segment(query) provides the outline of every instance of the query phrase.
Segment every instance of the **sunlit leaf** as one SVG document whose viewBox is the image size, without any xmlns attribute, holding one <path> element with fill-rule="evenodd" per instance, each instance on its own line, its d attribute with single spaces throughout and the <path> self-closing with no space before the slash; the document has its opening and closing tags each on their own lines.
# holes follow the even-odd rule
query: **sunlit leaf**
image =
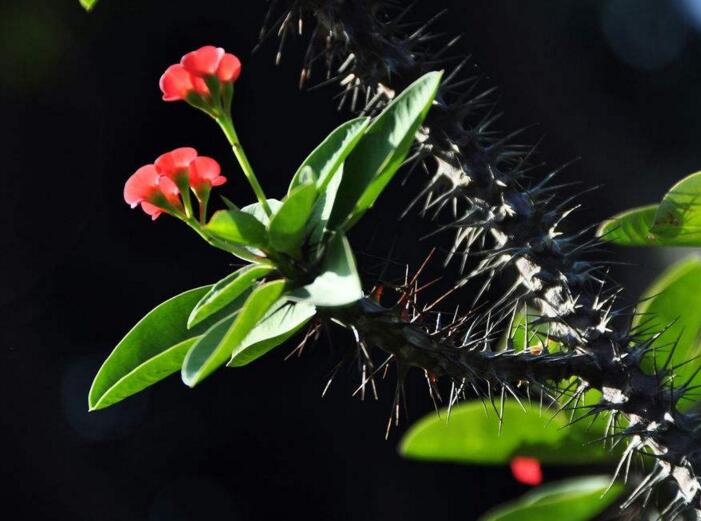
<svg viewBox="0 0 701 521">
<path fill-rule="evenodd" d="M 526 456 L 535 457 L 545 463 L 576 464 L 586 464 L 598 461 L 608 461 L 614 456 L 599 443 L 591 444 L 592 435 L 587 431 L 586 422 L 579 422 L 567 427 L 570 418 L 564 412 L 554 416 L 551 410 L 541 410 L 538 403 L 523 402 L 524 410 L 515 400 L 505 400 L 503 426 L 500 432 L 498 415 L 487 401 L 486 410 L 482 401 L 470 401 L 453 407 L 449 417 L 446 409 L 439 414 L 433 413 L 423 418 L 412 426 L 401 441 L 400 452 L 405 457 L 424 460 L 479 464 L 507 464 L 514 456 Z"/>
<path fill-rule="evenodd" d="M 219 311 L 236 299 L 257 281 L 274 270 L 273 266 L 261 265 L 248 265 L 238 270 L 224 278 L 215 284 L 207 294 L 200 300 L 190 314 L 188 321 L 188 327 L 190 328 Z"/>
<path fill-rule="evenodd" d="M 657 210 L 657 204 L 627 210 L 601 223 L 597 231 L 597 236 L 607 241 L 626 246 L 650 246 L 663 245 L 651 230 Z"/>
<path fill-rule="evenodd" d="M 677 245 L 701 246 L 701 172 L 697 172 L 681 180 L 670 189 L 664 197 L 659 205 L 652 229 L 654 233 L 664 238 L 666 242 L 673 241 Z"/>
<path fill-rule="evenodd" d="M 274 348 L 282 344 L 300 330 L 316 313 L 315 306 L 302 302 L 290 302 L 284 297 L 274 304 L 270 309 L 249 333 L 243 341 L 234 351 L 228 365 L 234 367 L 244 366 L 259 358 Z"/>
<path fill-rule="evenodd" d="M 324 191 L 331 178 L 336 172 L 363 134 L 370 120 L 366 117 L 361 117 L 345 122 L 329 134 L 322 142 L 304 161 L 293 178 L 290 188 L 290 192 L 297 186 L 303 183 L 302 177 L 305 171 L 310 172 L 316 182 L 320 192 Z"/>
<path fill-rule="evenodd" d="M 614 483 L 607 492 L 610 482 L 610 478 L 606 476 L 592 476 L 553 483 L 542 486 L 522 496 L 516 500 L 500 506 L 483 516 L 479 521 L 587 521 L 592 519 L 613 503 L 623 490 L 621 483 Z"/>
<path fill-rule="evenodd" d="M 370 208 L 402 164 L 408 153 L 420 126 L 427 114 L 438 89 L 442 73 L 432 72 L 423 76 L 408 87 L 387 106 L 372 122 L 345 162 L 344 173 L 329 223 L 330 228 L 346 230 Z"/>
<path fill-rule="evenodd" d="M 285 290 L 286 280 L 277 280 L 262 284 L 252 291 L 239 311 L 235 316 L 224 319 L 208 330 L 205 334 L 188 352 L 183 364 L 181 374 L 183 380 L 188 386 L 193 387 L 210 375 L 229 360 L 234 350 L 238 348 L 248 334 L 271 307 L 281 296 Z"/>
<path fill-rule="evenodd" d="M 212 217 L 206 227 L 208 231 L 217 237 L 233 243 L 247 246 L 260 247 L 267 245 L 267 232 L 264 225 L 260 221 L 250 214 L 239 210 L 230 209 L 217 211 Z"/>
<path fill-rule="evenodd" d="M 318 307 L 333 307 L 347 305 L 360 299 L 363 295 L 361 284 L 352 250 L 344 234 L 337 234 L 329 241 L 320 275 L 310 284 L 294 291 L 290 294 L 294 299 L 307 302 Z"/>
</svg>

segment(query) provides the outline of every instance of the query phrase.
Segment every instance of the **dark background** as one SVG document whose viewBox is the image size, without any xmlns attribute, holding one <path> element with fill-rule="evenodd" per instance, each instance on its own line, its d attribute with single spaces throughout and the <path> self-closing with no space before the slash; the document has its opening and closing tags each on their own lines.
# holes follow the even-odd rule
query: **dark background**
<svg viewBox="0 0 701 521">
<path fill-rule="evenodd" d="M 152 306 L 185 289 L 214 281 L 228 272 L 228 261 L 167 216 L 152 224 L 143 213 L 129 210 L 121 197 L 123 182 L 136 168 L 175 146 L 191 145 L 220 160 L 230 181 L 221 191 L 242 204 L 252 198 L 215 126 L 183 103 L 162 103 L 156 81 L 166 66 L 200 45 L 212 42 L 240 55 L 245 63 L 233 109 L 239 132 L 269 194 L 280 196 L 300 159 L 347 114 L 334 112 L 333 88 L 300 93 L 296 86 L 302 46 L 292 41 L 279 68 L 274 66 L 274 42 L 251 55 L 265 8 L 264 1 L 102 0 L 93 14 L 85 14 L 74 0 L 5 1 L 0 9 L 1 150 L 0 256 L 2 323 L 0 330 L 0 435 L 2 442 L 2 510 L 13 519 L 138 520 L 261 519 L 416 520 L 420 519 L 471 520 L 492 506 L 526 490 L 514 482 L 506 468 L 482 468 L 409 462 L 396 455 L 397 433 L 383 441 L 392 387 L 386 383 L 379 403 L 351 398 L 357 374 L 341 375 L 325 399 L 319 398 L 328 372 L 350 340 L 339 330 L 301 359 L 284 362 L 285 348 L 244 369 L 221 371 L 195 390 L 188 390 L 174 377 L 108 411 L 87 414 L 87 391 L 93 375 L 114 344 Z M 701 168 L 701 43 L 696 23 L 701 21 L 701 1 L 440 0 L 420 3 L 413 16 L 420 21 L 444 6 L 451 11 L 436 27 L 450 34 L 465 33 L 460 52 L 472 54 L 488 85 L 498 85 L 504 132 L 536 123 L 523 140 L 532 143 L 542 137 L 541 157 L 553 166 L 582 157 L 564 176 L 566 180 L 605 187 L 585 196 L 571 226 L 587 225 L 628 207 L 657 200 L 674 181 Z M 352 236 L 368 283 L 377 269 L 372 255 L 384 255 L 395 238 L 395 260 L 416 265 L 432 244 L 415 240 L 419 231 L 431 227 L 414 216 L 399 224 L 395 218 L 416 187 L 410 185 L 391 191 Z M 614 272 L 632 298 L 682 251 L 613 250 L 613 257 L 636 264 Z M 421 380 L 413 379 L 409 408 L 414 421 L 431 409 Z M 546 468 L 547 479 L 581 471 Z"/>
</svg>

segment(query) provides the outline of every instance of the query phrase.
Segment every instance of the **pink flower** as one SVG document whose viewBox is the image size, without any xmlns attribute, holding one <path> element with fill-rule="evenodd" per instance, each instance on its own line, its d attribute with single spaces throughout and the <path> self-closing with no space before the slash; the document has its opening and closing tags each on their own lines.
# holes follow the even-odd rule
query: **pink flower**
<svg viewBox="0 0 701 521">
<path fill-rule="evenodd" d="M 241 71 L 241 61 L 234 55 L 226 52 L 221 48 L 210 46 L 202 47 L 183 56 L 179 64 L 171 65 L 160 78 L 159 85 L 165 101 L 185 100 L 193 93 L 208 97 L 210 91 L 205 80 L 214 78 L 221 83 L 233 83 L 237 81 Z"/>
<path fill-rule="evenodd" d="M 133 208 L 140 204 L 143 210 L 155 220 L 162 213 L 176 211 L 182 208 L 179 189 L 173 181 L 167 177 L 161 176 L 154 165 L 150 164 L 138 169 L 127 181 L 124 188 L 124 200 Z"/>
<path fill-rule="evenodd" d="M 543 480 L 543 474 L 540 462 L 537 458 L 527 457 L 514 457 L 511 461 L 510 465 L 512 473 L 515 479 L 521 483 L 532 486 L 536 486 L 541 484 Z"/>
</svg>

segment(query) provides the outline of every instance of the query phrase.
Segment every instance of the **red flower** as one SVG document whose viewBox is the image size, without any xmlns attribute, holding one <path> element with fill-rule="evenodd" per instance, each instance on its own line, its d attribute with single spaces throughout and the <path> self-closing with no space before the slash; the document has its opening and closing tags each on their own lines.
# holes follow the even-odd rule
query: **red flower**
<svg viewBox="0 0 701 521">
<path fill-rule="evenodd" d="M 193 92 L 207 97 L 210 93 L 205 80 L 209 78 L 214 78 L 223 83 L 234 83 L 239 77 L 241 70 L 241 62 L 234 54 L 226 53 L 224 49 L 211 46 L 204 46 L 183 56 L 179 64 L 171 65 L 160 78 L 159 84 L 165 101 L 185 100 Z"/>
<path fill-rule="evenodd" d="M 512 473 L 515 479 L 521 483 L 532 486 L 540 485 L 543 480 L 542 468 L 538 459 L 529 457 L 516 457 L 511 460 L 510 466 Z"/>
<path fill-rule="evenodd" d="M 183 191 L 187 185 L 197 194 L 200 199 L 208 193 L 212 186 L 221 186 L 228 180 L 220 175 L 221 169 L 217 161 L 211 158 L 203 156 L 198 156 L 196 149 L 189 147 L 182 147 L 161 155 L 155 162 L 155 166 L 159 174 L 173 180 Z"/>
<path fill-rule="evenodd" d="M 167 177 L 161 176 L 154 165 L 145 165 L 137 170 L 127 181 L 124 188 L 124 200 L 133 208 L 140 204 L 143 210 L 155 220 L 162 213 L 181 209 L 180 192 L 175 183 Z"/>
</svg>

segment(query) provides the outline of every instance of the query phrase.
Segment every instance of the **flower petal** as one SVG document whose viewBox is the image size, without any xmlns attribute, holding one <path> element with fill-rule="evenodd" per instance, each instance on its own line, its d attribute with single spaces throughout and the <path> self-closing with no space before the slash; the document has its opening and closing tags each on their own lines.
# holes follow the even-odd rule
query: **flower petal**
<svg viewBox="0 0 701 521">
<path fill-rule="evenodd" d="M 180 63 L 190 72 L 197 75 L 212 75 L 216 74 L 219 65 L 225 53 L 224 49 L 208 45 L 184 55 Z"/>
<path fill-rule="evenodd" d="M 161 176 L 158 181 L 158 187 L 161 193 L 171 205 L 177 208 L 181 207 L 180 195 L 180 191 L 174 181 L 165 176 Z"/>
<path fill-rule="evenodd" d="M 148 202 L 144 201 L 141 205 L 144 212 L 152 217 L 152 220 L 156 220 L 161 213 L 163 213 L 162 209 Z"/>
<path fill-rule="evenodd" d="M 156 160 L 154 164 L 159 173 L 171 179 L 179 172 L 188 168 L 189 164 L 197 157 L 197 150 L 191 147 L 181 147 L 161 155 Z"/>
<path fill-rule="evenodd" d="M 223 176 L 219 176 L 210 181 L 213 187 L 214 186 L 220 186 L 226 183 L 227 182 L 227 178 Z"/>
<path fill-rule="evenodd" d="M 217 70 L 217 76 L 220 81 L 225 82 L 236 82 L 240 75 L 241 71 L 241 63 L 238 57 L 229 53 L 225 53 L 221 61 Z"/>
<path fill-rule="evenodd" d="M 220 176 L 221 168 L 218 162 L 211 158 L 205 156 L 201 156 L 194 159 L 190 164 L 190 176 L 191 186 L 207 181 L 211 183 L 211 181 Z"/>
<path fill-rule="evenodd" d="M 134 208 L 139 203 L 151 197 L 154 191 L 158 190 L 159 180 L 159 175 L 154 165 L 150 164 L 141 167 L 129 178 L 125 184 L 123 193 L 125 201 Z"/>
<path fill-rule="evenodd" d="M 192 76 L 183 66 L 179 64 L 169 66 L 159 80 L 159 86 L 163 94 L 163 100 L 168 101 L 175 101 L 185 99 L 189 93 L 195 89 Z"/>
</svg>

